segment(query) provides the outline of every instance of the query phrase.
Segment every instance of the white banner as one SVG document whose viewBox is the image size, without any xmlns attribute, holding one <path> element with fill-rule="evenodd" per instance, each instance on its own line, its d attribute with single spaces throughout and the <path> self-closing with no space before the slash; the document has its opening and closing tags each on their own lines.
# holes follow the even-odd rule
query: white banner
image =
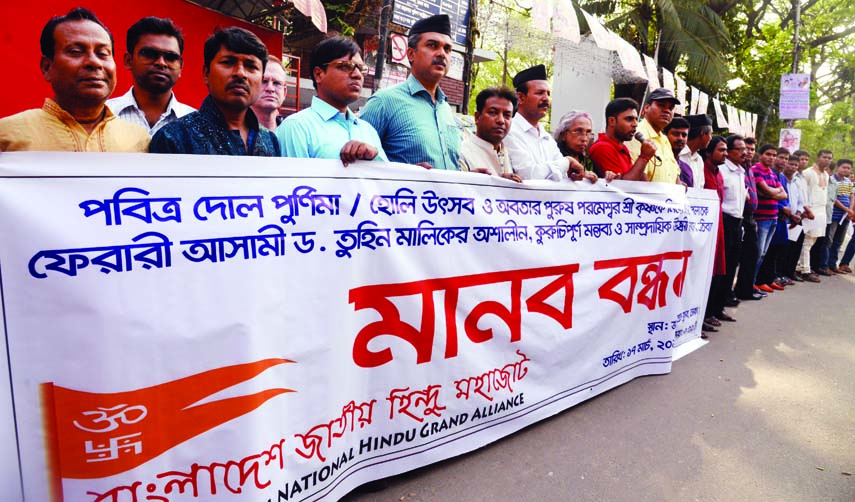
<svg viewBox="0 0 855 502">
<path fill-rule="evenodd" d="M 16 153 L 0 155 L 0 281 L 17 441 L 2 443 L 3 473 L 21 474 L 26 500 L 117 501 L 334 500 L 361 484 L 476 449 L 636 377 L 670 372 L 672 349 L 698 337 L 710 280 L 718 214 L 716 193 L 657 183 L 514 183 L 497 177 L 361 162 L 344 169 L 338 161 L 106 154 Z M 16 499 L 17 482 L 3 486 L 4 500 Z"/>
<path fill-rule="evenodd" d="M 728 129 L 729 125 L 723 113 L 720 101 L 714 97 L 712 101 L 714 106 L 716 120 L 716 124 L 717 128 L 722 129 Z"/>
<path fill-rule="evenodd" d="M 643 54 L 643 58 L 645 65 L 647 75 L 648 83 L 648 88 L 652 90 L 660 87 L 660 82 L 659 80 L 657 66 L 654 60 L 645 54 Z"/>
<path fill-rule="evenodd" d="M 580 33 L 579 22 L 572 4 L 570 0 L 555 0 L 552 23 L 553 29 L 553 33 L 557 36 L 578 44 L 581 40 Z"/>
<path fill-rule="evenodd" d="M 687 99 L 687 85 L 685 81 L 679 77 L 675 77 L 676 79 L 676 85 L 677 89 L 676 93 L 676 97 L 680 100 L 681 104 L 675 107 L 675 111 L 686 115 L 690 114 L 688 112 L 690 108 Z"/>
</svg>

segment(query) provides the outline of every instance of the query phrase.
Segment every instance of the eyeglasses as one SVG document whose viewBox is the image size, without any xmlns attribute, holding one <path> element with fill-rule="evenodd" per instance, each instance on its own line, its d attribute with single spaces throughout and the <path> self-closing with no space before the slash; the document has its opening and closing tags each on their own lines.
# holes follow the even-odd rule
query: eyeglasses
<svg viewBox="0 0 855 502">
<path fill-rule="evenodd" d="M 158 61 L 161 57 L 168 65 L 173 66 L 177 65 L 181 60 L 181 55 L 172 51 L 163 51 L 147 47 L 143 47 L 138 50 L 138 55 L 143 62 L 147 64 L 153 64 Z"/>
<path fill-rule="evenodd" d="M 586 137 L 589 141 L 593 141 L 595 137 L 595 135 L 591 132 L 585 132 L 584 130 L 579 129 L 575 130 L 567 131 L 567 133 L 575 137 Z"/>
<path fill-rule="evenodd" d="M 367 74 L 368 66 L 361 64 L 354 63 L 351 61 L 337 61 L 325 63 L 319 66 L 326 67 L 330 65 L 334 65 L 338 69 L 343 71 L 348 74 L 352 73 L 355 69 L 359 69 L 360 73 L 364 75 Z"/>
<path fill-rule="evenodd" d="M 274 87 L 274 89 L 279 90 L 285 88 L 286 84 L 283 82 L 278 81 L 270 79 L 262 79 L 262 86 L 270 85 Z"/>
</svg>

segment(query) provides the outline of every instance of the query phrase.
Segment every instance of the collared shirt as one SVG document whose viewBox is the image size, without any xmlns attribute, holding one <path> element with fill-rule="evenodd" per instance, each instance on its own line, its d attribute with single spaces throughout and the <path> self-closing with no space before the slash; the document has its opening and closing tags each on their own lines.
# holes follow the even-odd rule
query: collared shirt
<svg viewBox="0 0 855 502">
<path fill-rule="evenodd" d="M 507 154 L 503 143 L 499 144 L 498 150 L 490 143 L 482 139 L 475 134 L 467 133 L 461 145 L 460 150 L 459 162 L 461 170 L 466 171 L 473 171 L 480 168 L 484 168 L 490 171 L 491 174 L 496 175 L 512 174 L 513 172 L 510 161 Z"/>
<path fill-rule="evenodd" d="M 725 163 L 719 169 L 723 179 L 723 188 L 722 211 L 727 214 L 735 218 L 742 218 L 746 202 L 747 188 L 745 181 L 745 170 L 739 165 L 735 164 L 728 159 L 725 159 Z"/>
<path fill-rule="evenodd" d="M 86 152 L 147 152 L 150 138 L 143 128 L 120 120 L 106 107 L 103 118 L 90 133 L 74 118 L 57 104 L 53 99 L 47 98 L 42 108 L 29 110 L 4 118 L 0 120 L 0 151 L 63 151 Z"/>
<path fill-rule="evenodd" d="M 681 160 L 690 166 L 692 170 L 694 185 L 696 187 L 705 187 L 704 170 L 704 161 L 699 152 L 692 152 L 688 146 L 685 146 L 679 154 L 678 160 Z"/>
<path fill-rule="evenodd" d="M 624 143 L 620 143 L 614 140 L 604 133 L 600 133 L 598 139 L 593 143 L 589 149 L 589 156 L 598 168 L 597 175 L 604 176 L 606 171 L 614 172 L 619 175 L 625 174 L 632 168 L 633 164 L 629 150 Z"/>
<path fill-rule="evenodd" d="M 569 160 L 562 155 L 554 138 L 538 122 L 537 127 L 530 124 L 521 114 L 517 113 L 513 118 L 510 130 L 504 141 L 509 154 L 513 171 L 523 179 L 546 179 L 557 181 L 567 178 L 566 172 L 569 166 Z"/>
<path fill-rule="evenodd" d="M 852 182 L 845 178 L 841 178 L 836 174 L 831 176 L 837 185 L 835 199 L 846 208 L 850 208 L 850 198 L 852 194 L 853 187 Z M 834 205 L 834 201 L 831 201 L 832 209 L 832 221 L 840 221 L 846 213 Z"/>
<path fill-rule="evenodd" d="M 277 129 L 275 133 L 280 145 L 283 157 L 336 159 L 340 158 L 340 153 L 345 144 L 353 140 L 362 142 L 377 148 L 378 153 L 374 160 L 386 162 L 387 158 L 377 133 L 369 123 L 356 117 L 350 109 L 346 109 L 344 114 L 315 95 L 310 107 L 287 117 Z"/>
<path fill-rule="evenodd" d="M 754 213 L 755 219 L 759 221 L 766 220 L 773 220 L 777 219 L 779 205 L 777 200 L 762 195 L 758 189 L 758 203 L 757 208 Z M 773 190 L 781 186 L 777 172 L 771 168 L 767 167 L 760 163 L 756 163 L 751 169 L 753 175 L 756 183 L 764 182 L 768 188 Z"/>
<path fill-rule="evenodd" d="M 680 173 L 680 169 L 672 150 L 668 137 L 663 133 L 657 133 L 648 122 L 646 119 L 642 119 L 638 125 L 637 131 L 641 132 L 645 137 L 653 142 L 657 147 L 656 155 L 660 158 L 658 160 L 655 155 L 648 162 L 646 168 L 646 173 L 649 181 L 653 182 L 676 183 Z M 641 148 L 641 143 L 634 139 L 625 143 L 630 152 L 633 164 L 640 154 Z M 694 181 L 696 186 L 700 186 L 697 177 Z"/>
<path fill-rule="evenodd" d="M 210 155 L 259 156 L 276 157 L 280 156 L 279 143 L 274 133 L 259 125 L 257 118 L 249 107 L 246 111 L 245 120 L 249 130 L 248 149 L 239 131 L 230 129 L 222 113 L 213 102 L 210 96 L 207 96 L 198 110 L 166 125 L 152 138 L 149 150 L 153 153 L 176 153 Z"/>
<path fill-rule="evenodd" d="M 803 213 L 806 206 L 809 206 L 807 196 L 807 187 L 803 175 L 797 171 L 793 176 L 792 180 L 789 180 L 787 186 L 791 208 L 794 213 Z"/>
<path fill-rule="evenodd" d="M 461 137 L 461 132 L 447 99 L 441 88 L 437 87 L 436 102 L 422 84 L 411 74 L 406 81 L 390 88 L 379 91 L 368 100 L 361 114 L 361 118 L 371 124 L 379 135 L 384 150 L 390 161 L 412 164 L 427 163 L 436 169 L 459 170 L 458 160 Z"/>
<path fill-rule="evenodd" d="M 168 103 L 166 111 L 162 114 L 154 126 L 150 126 L 144 112 L 140 109 L 133 93 L 134 88 L 133 86 L 122 96 L 107 100 L 106 104 L 111 110 L 115 114 L 121 119 L 144 127 L 152 137 L 164 125 L 197 110 L 191 107 L 178 102 L 173 92 Z"/>
</svg>

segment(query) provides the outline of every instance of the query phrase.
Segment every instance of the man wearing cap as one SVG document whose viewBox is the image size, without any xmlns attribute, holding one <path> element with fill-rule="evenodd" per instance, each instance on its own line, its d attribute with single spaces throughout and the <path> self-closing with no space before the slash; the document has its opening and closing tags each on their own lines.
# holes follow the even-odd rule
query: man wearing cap
<svg viewBox="0 0 855 502">
<path fill-rule="evenodd" d="M 417 21 L 410 29 L 407 52 L 412 72 L 405 82 L 378 92 L 367 101 L 361 117 L 375 128 L 380 138 L 382 146 L 390 161 L 420 165 L 424 167 L 448 170 L 459 170 L 458 163 L 461 134 L 446 96 L 438 84 L 447 75 L 452 45 L 450 21 L 448 15 L 437 15 Z"/>
<path fill-rule="evenodd" d="M 523 179 L 547 179 L 555 181 L 567 179 L 569 170 L 580 173 L 584 172 L 584 167 L 576 160 L 562 155 L 555 140 L 540 123 L 541 119 L 547 115 L 551 104 L 551 90 L 546 74 L 545 66 L 541 64 L 519 72 L 512 80 L 519 100 L 518 110 L 512 121 L 511 128 L 505 140 L 505 145 L 508 151 L 514 172 Z"/>
<path fill-rule="evenodd" d="M 684 117 L 690 126 L 687 138 L 686 146 L 679 152 L 678 159 L 686 163 L 691 168 L 693 176 L 694 186 L 704 188 L 705 182 L 705 166 L 704 161 L 699 152 L 707 147 L 712 137 L 712 120 L 710 116 L 702 114 L 700 115 L 689 115 Z"/>
<path fill-rule="evenodd" d="M 672 183 L 677 183 L 680 172 L 679 166 L 673 154 L 667 135 L 662 132 L 665 127 L 673 119 L 673 110 L 680 102 L 668 88 L 657 88 L 650 93 L 642 110 L 643 119 L 639 122 L 638 131 L 657 146 L 657 153 L 647 161 L 646 174 L 649 181 Z M 633 162 L 641 155 L 641 143 L 635 139 L 627 143 Z M 696 177 L 695 181 L 696 187 L 698 182 Z"/>
</svg>

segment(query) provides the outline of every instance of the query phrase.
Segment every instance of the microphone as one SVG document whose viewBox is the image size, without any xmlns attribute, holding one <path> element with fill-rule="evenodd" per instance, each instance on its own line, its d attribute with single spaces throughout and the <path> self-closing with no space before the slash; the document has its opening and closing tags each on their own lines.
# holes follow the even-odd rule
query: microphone
<svg viewBox="0 0 855 502">
<path fill-rule="evenodd" d="M 645 142 L 646 138 L 645 137 L 641 131 L 637 131 L 634 136 L 635 139 L 641 143 Z M 658 154 L 654 153 L 655 158 L 660 162 L 662 161 Z"/>
</svg>

